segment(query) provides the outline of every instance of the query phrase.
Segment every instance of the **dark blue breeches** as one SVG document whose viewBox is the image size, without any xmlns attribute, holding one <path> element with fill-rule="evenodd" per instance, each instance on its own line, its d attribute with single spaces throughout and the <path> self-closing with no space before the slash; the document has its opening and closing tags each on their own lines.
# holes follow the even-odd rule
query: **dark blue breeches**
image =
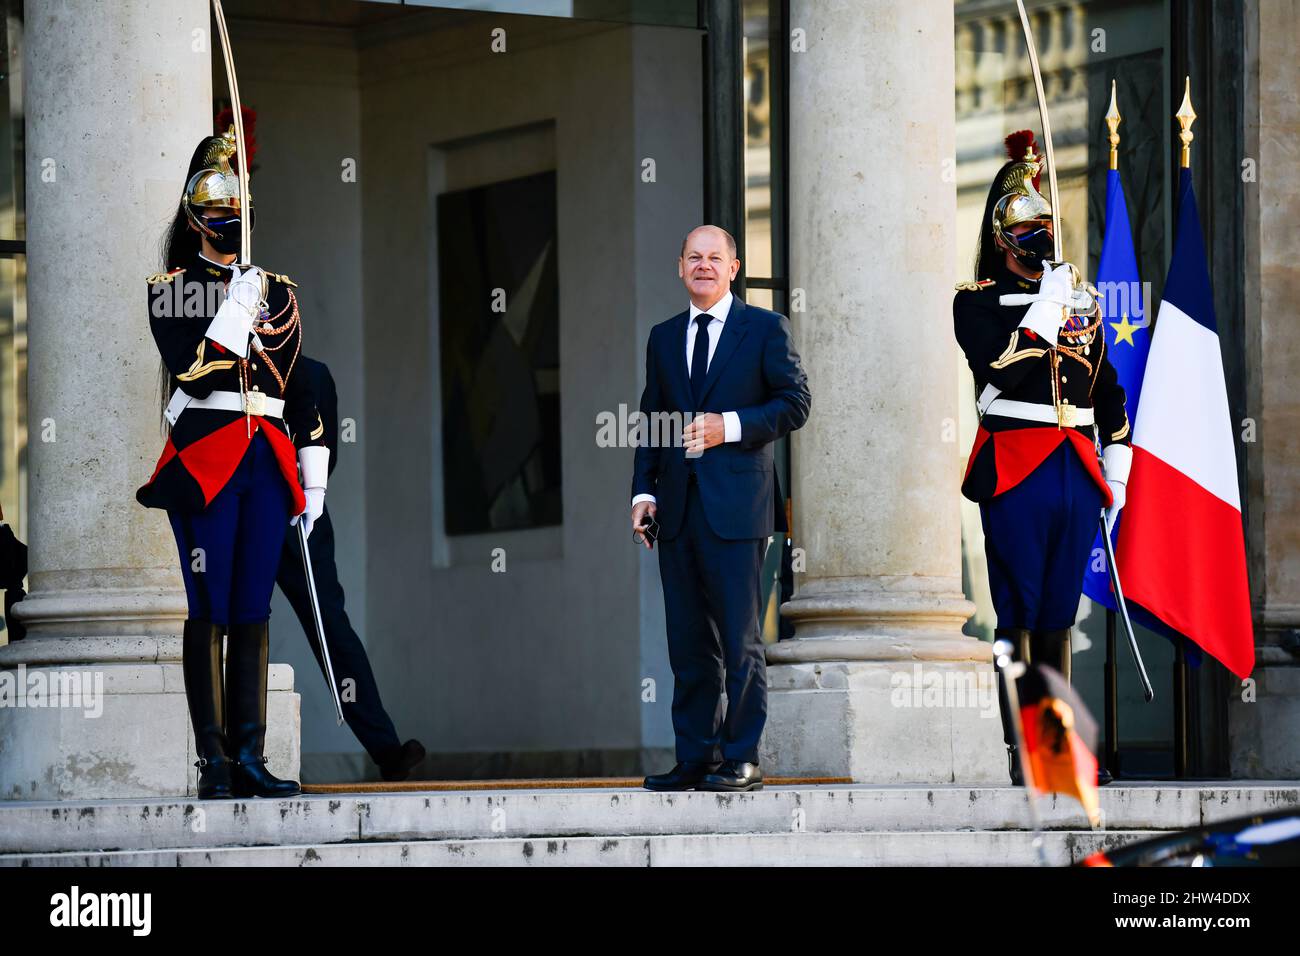
<svg viewBox="0 0 1300 956">
<path fill-rule="evenodd" d="M 291 514 L 292 496 L 269 441 L 259 429 L 229 481 L 203 511 L 195 514 L 168 513 L 178 547 L 187 597 L 189 618 L 209 620 L 221 626 L 268 621 L 271 597 Z"/>
<path fill-rule="evenodd" d="M 1072 628 L 1077 615 L 1083 578 L 1096 536 L 1103 498 L 1101 491 L 1070 444 L 1065 441 L 1019 485 L 981 504 L 990 587 L 999 628 L 1026 628 L 1034 631 Z"/>
</svg>

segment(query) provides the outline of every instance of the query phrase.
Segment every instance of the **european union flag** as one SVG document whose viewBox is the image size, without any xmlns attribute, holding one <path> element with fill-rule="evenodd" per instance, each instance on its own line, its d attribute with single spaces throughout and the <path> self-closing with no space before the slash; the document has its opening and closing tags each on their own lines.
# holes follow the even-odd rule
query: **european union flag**
<svg viewBox="0 0 1300 956">
<path fill-rule="evenodd" d="M 1151 320 L 1138 271 L 1126 201 L 1119 171 L 1108 170 L 1105 230 L 1095 286 L 1100 293 L 1107 357 L 1116 370 L 1119 383 L 1125 391 L 1129 426 L 1135 421 L 1151 340 Z M 1084 579 L 1083 591 L 1089 598 L 1112 610 L 1116 610 L 1106 565 L 1104 548 L 1099 530 Z M 1117 540 L 1117 530 L 1124 520 L 1124 513 L 1121 509 L 1111 541 Z"/>
</svg>

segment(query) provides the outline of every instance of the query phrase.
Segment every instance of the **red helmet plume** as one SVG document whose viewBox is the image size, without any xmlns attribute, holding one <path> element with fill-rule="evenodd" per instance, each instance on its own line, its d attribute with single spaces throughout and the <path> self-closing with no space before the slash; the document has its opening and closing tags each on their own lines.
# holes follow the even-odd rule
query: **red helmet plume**
<svg viewBox="0 0 1300 956">
<path fill-rule="evenodd" d="M 1008 157 L 1011 161 L 1016 162 L 1023 160 L 1029 152 L 1038 157 L 1038 152 L 1033 131 L 1027 129 L 1013 132 L 1005 138 L 1005 143 Z M 1041 168 L 1039 173 L 1033 177 L 1033 184 L 1036 189 L 1040 187 L 1041 173 Z"/>
</svg>

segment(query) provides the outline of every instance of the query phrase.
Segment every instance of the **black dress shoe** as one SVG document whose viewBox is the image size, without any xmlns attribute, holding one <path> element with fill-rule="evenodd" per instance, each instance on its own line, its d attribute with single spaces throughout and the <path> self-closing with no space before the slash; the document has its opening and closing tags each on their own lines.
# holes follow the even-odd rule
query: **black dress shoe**
<svg viewBox="0 0 1300 956">
<path fill-rule="evenodd" d="M 409 777 L 411 770 L 424 760 L 427 752 L 420 742 L 414 739 L 408 740 L 390 756 L 379 764 L 382 779 L 389 782 L 404 781 Z"/>
<path fill-rule="evenodd" d="M 1104 765 L 1100 765 L 1098 771 L 1098 775 L 1097 786 L 1104 786 L 1113 782 L 1113 776 Z"/>
<path fill-rule="evenodd" d="M 762 773 L 757 764 L 738 760 L 726 760 L 717 770 L 707 775 L 696 789 L 707 791 L 728 792 L 743 792 L 762 789 L 763 785 Z"/>
<path fill-rule="evenodd" d="M 704 778 L 721 765 L 714 762 L 678 762 L 670 772 L 647 776 L 642 785 L 650 791 L 687 791 L 695 789 Z"/>
</svg>

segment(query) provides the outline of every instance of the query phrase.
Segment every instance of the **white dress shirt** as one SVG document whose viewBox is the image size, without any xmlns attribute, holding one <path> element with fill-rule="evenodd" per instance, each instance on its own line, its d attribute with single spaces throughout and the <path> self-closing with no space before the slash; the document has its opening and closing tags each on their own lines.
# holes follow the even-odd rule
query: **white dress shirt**
<svg viewBox="0 0 1300 956">
<path fill-rule="evenodd" d="M 694 303 L 690 302 L 685 345 L 685 358 L 688 380 L 690 376 L 693 355 L 698 328 L 697 317 L 706 311 L 711 317 L 705 329 L 709 337 L 707 360 L 710 365 L 735 296 L 728 290 L 722 298 L 707 310 L 700 309 Z M 738 442 L 741 437 L 741 426 L 738 413 L 734 411 L 722 412 L 724 423 L 724 442 Z M 643 501 L 656 502 L 655 495 L 641 494 L 632 498 L 632 507 Z"/>
</svg>

